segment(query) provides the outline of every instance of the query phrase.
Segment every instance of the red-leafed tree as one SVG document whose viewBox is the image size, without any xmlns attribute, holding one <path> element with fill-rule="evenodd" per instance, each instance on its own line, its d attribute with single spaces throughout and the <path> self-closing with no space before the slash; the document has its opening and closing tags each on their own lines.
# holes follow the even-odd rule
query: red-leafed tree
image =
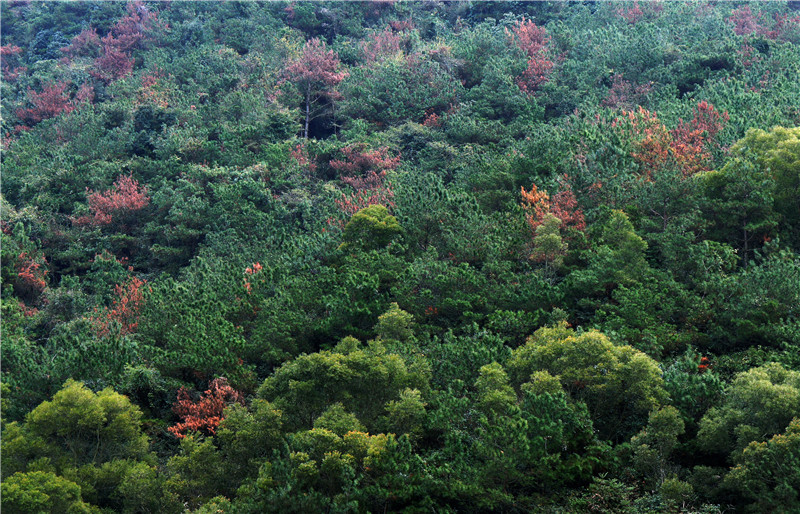
<svg viewBox="0 0 800 514">
<path fill-rule="evenodd" d="M 634 1 L 632 5 L 624 5 L 616 9 L 615 12 L 618 16 L 624 19 L 631 24 L 636 24 L 644 17 L 644 13 L 641 8 L 638 1 Z"/>
<path fill-rule="evenodd" d="M 581 231 L 586 230 L 586 221 L 573 192 L 566 175 L 561 182 L 561 190 L 551 198 L 544 189 L 540 189 L 533 184 L 529 192 L 522 188 L 522 207 L 525 212 L 525 218 L 532 231 L 536 234 L 536 229 L 541 225 L 547 215 L 551 214 L 561 221 L 561 227 Z"/>
<path fill-rule="evenodd" d="M 545 190 L 539 189 L 534 183 L 529 191 L 521 187 L 522 201 L 522 207 L 526 214 L 526 219 L 531 230 L 536 234 L 536 229 L 540 226 L 548 214 L 552 214 L 561 221 L 561 228 L 572 229 L 579 231 L 584 231 L 586 227 L 584 213 L 579 207 L 575 196 L 566 176 L 559 182 L 561 190 L 551 198 Z"/>
<path fill-rule="evenodd" d="M 748 36 L 752 35 L 763 36 L 769 39 L 778 40 L 795 40 L 800 34 L 800 16 L 796 16 L 790 17 L 786 14 L 781 14 L 775 13 L 772 19 L 768 18 L 763 12 L 754 13 L 749 5 L 745 5 L 732 11 L 731 15 L 727 18 L 727 22 L 733 26 L 733 30 L 737 35 Z"/>
<path fill-rule="evenodd" d="M 362 41 L 360 45 L 366 62 L 371 63 L 396 55 L 401 52 L 401 36 L 393 32 L 392 28 L 388 27 L 382 32 L 376 33 L 372 35 L 366 40 Z"/>
<path fill-rule="evenodd" d="M 733 27 L 734 32 L 738 35 L 747 35 L 752 34 L 765 35 L 768 31 L 763 22 L 762 15 L 755 15 L 748 4 L 740 8 L 735 9 L 727 20 Z"/>
<path fill-rule="evenodd" d="M 28 99 L 33 108 L 18 109 L 16 113 L 18 118 L 25 123 L 34 125 L 44 120 L 55 117 L 64 112 L 71 112 L 85 103 L 91 103 L 94 98 L 94 89 L 90 84 L 84 83 L 73 96 L 68 91 L 70 84 L 66 81 L 45 85 L 42 91 L 38 93 L 32 90 L 28 89 Z"/>
<path fill-rule="evenodd" d="M 535 94 L 548 80 L 555 66 L 549 47 L 550 39 L 545 28 L 538 26 L 531 20 L 522 19 L 508 34 L 511 40 L 518 48 L 524 52 L 528 60 L 528 65 L 526 69 L 517 79 L 517 84 L 521 90 L 530 95 Z"/>
<path fill-rule="evenodd" d="M 640 107 L 635 111 L 623 111 L 623 119 L 614 121 L 611 127 L 623 127 L 631 133 L 634 148 L 631 154 L 634 159 L 639 163 L 645 179 L 650 180 L 654 172 L 663 168 L 671 157 L 671 145 L 672 139 L 668 130 L 658 118 L 657 114 Z"/>
<path fill-rule="evenodd" d="M 135 61 L 131 53 L 145 42 L 152 38 L 151 33 L 158 25 L 157 13 L 152 12 L 141 2 L 133 2 L 128 4 L 127 15 L 118 20 L 107 35 L 102 38 L 102 55 L 95 60 L 96 70 L 91 74 L 97 78 L 109 82 L 123 77 L 131 73 Z"/>
<path fill-rule="evenodd" d="M 23 66 L 19 66 L 19 55 L 23 52 L 21 47 L 14 45 L 5 45 L 0 47 L 0 69 L 2 73 L 3 80 L 10 82 L 12 82 L 16 80 L 20 74 L 27 70 L 27 68 Z"/>
<path fill-rule="evenodd" d="M 343 195 L 336 203 L 342 213 L 348 218 L 360 210 L 371 205 L 379 204 L 388 207 L 394 207 L 394 193 L 391 186 L 386 180 L 387 172 L 397 168 L 400 162 L 400 156 L 389 157 L 388 148 L 384 147 L 369 151 L 364 144 L 358 144 L 345 147 L 341 151 L 343 158 L 330 161 L 330 167 L 339 172 L 343 182 L 354 189 L 352 193 Z"/>
<path fill-rule="evenodd" d="M 31 125 L 36 124 L 46 119 L 52 118 L 64 112 L 69 112 L 75 109 L 75 105 L 71 102 L 69 93 L 66 91 L 69 86 L 69 82 L 59 82 L 45 85 L 42 91 L 38 93 L 32 90 L 28 89 L 28 100 L 33 106 L 32 108 L 18 109 L 16 113 L 18 118 L 22 121 Z"/>
<path fill-rule="evenodd" d="M 94 315 L 90 318 L 94 325 L 98 337 L 105 337 L 110 333 L 113 326 L 118 325 L 121 335 L 133 333 L 137 330 L 140 313 L 145 301 L 143 287 L 147 282 L 136 277 L 130 277 L 125 283 L 116 285 L 114 289 L 114 299 L 111 308 L 105 308 L 101 311 L 96 309 Z"/>
<path fill-rule="evenodd" d="M 358 144 L 345 147 L 341 151 L 343 158 L 331 160 L 329 164 L 335 170 L 339 172 L 343 182 L 358 190 L 374 188 L 382 184 L 387 172 L 397 168 L 400 162 L 400 156 L 390 157 L 386 146 L 373 150 L 368 150 L 364 144 Z"/>
<path fill-rule="evenodd" d="M 102 56 L 96 59 L 94 64 L 97 70 L 91 74 L 96 78 L 109 82 L 126 76 L 132 72 L 134 66 L 135 60 L 125 52 L 119 50 L 108 44 L 104 44 Z"/>
<path fill-rule="evenodd" d="M 290 62 L 286 70 L 287 77 L 296 84 L 304 97 L 305 111 L 304 138 L 308 138 L 310 121 L 319 115 L 315 108 L 316 104 L 323 99 L 334 100 L 340 97 L 335 87 L 348 76 L 348 72 L 340 69 L 341 64 L 336 52 L 327 48 L 326 44 L 315 37 L 305 44 L 299 56 Z"/>
<path fill-rule="evenodd" d="M 93 192 L 87 189 L 87 195 L 89 207 L 93 211 L 93 216 L 83 216 L 75 220 L 76 224 L 98 226 L 109 225 L 115 217 L 122 217 L 147 206 L 150 200 L 146 187 L 140 188 L 138 182 L 130 176 L 124 176 L 119 177 L 109 190 L 102 192 Z"/>
<path fill-rule="evenodd" d="M 61 49 L 66 55 L 72 58 L 79 57 L 91 57 L 95 58 L 99 56 L 102 48 L 100 39 L 95 29 L 85 29 L 71 40 L 71 44 L 67 47 Z"/>
<path fill-rule="evenodd" d="M 209 387 L 198 401 L 194 401 L 186 389 L 182 387 L 178 392 L 178 398 L 172 409 L 174 413 L 180 417 L 182 421 L 173 426 L 168 428 L 169 432 L 179 438 L 184 438 L 189 431 L 197 431 L 209 435 L 214 435 L 223 417 L 224 409 L 228 406 L 235 403 L 244 404 L 243 396 L 229 385 L 226 378 L 221 377 L 211 381 Z"/>
<path fill-rule="evenodd" d="M 304 144 L 297 144 L 294 149 L 290 149 L 290 156 L 302 170 L 307 170 L 311 173 L 316 171 L 317 166 L 313 159 L 310 157 L 307 146 Z"/>
<path fill-rule="evenodd" d="M 670 132 L 672 137 L 671 148 L 676 160 L 684 175 L 688 176 L 709 169 L 711 158 L 710 148 L 716 141 L 716 136 L 722 129 L 729 118 L 727 112 L 720 113 L 714 109 L 713 105 L 705 101 L 701 101 L 695 108 L 694 116 L 691 122 L 685 122 L 681 119 L 678 126 Z"/>
<path fill-rule="evenodd" d="M 652 89 L 652 82 L 639 85 L 635 85 L 624 79 L 623 75 L 617 73 L 612 76 L 612 84 L 606 97 L 601 101 L 602 105 L 609 107 L 616 107 L 629 109 L 642 103 L 647 95 Z"/>
<path fill-rule="evenodd" d="M 713 105 L 705 101 L 700 101 L 695 108 L 693 118 L 689 123 L 681 119 L 676 129 L 668 130 L 655 114 L 639 107 L 637 111 L 623 111 L 623 120 L 626 124 L 616 120 L 611 126 L 620 128 L 624 126 L 632 134 L 634 147 L 632 156 L 641 166 L 645 176 L 649 181 L 653 174 L 671 162 L 677 165 L 685 177 L 711 168 L 711 148 L 716 142 L 716 136 L 723 128 L 729 117 L 726 111 L 721 113 L 714 109 Z"/>
<path fill-rule="evenodd" d="M 395 206 L 393 190 L 390 183 L 382 183 L 380 186 L 369 189 L 357 190 L 350 194 L 343 194 L 342 198 L 334 201 L 347 220 L 357 212 L 371 205 L 382 205 L 390 209 Z M 344 226 L 344 221 L 329 219 L 328 222 L 333 225 Z"/>
<path fill-rule="evenodd" d="M 46 268 L 47 264 L 47 260 L 43 254 L 23 252 L 18 255 L 15 267 L 18 276 L 14 282 L 14 290 L 17 295 L 24 300 L 29 302 L 37 300 L 46 287 L 46 279 L 48 272 Z"/>
</svg>

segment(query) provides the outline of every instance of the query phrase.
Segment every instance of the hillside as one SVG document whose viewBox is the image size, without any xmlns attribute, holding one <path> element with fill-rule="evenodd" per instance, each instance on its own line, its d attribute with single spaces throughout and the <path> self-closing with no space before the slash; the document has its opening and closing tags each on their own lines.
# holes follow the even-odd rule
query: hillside
<svg viewBox="0 0 800 514">
<path fill-rule="evenodd" d="M 61 2 L 5 1 L 0 4 L 2 179 L 2 509 L 11 512 L 703 512 L 798 512 L 800 504 L 800 2 Z"/>
</svg>

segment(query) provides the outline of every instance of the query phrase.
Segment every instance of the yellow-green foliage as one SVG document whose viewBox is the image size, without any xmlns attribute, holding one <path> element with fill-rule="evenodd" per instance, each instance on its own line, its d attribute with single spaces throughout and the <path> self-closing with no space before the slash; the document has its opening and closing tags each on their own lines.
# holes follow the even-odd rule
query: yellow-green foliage
<svg viewBox="0 0 800 514">
<path fill-rule="evenodd" d="M 735 453 L 744 449 L 751 441 L 762 441 L 769 436 L 783 431 L 793 418 L 800 416 L 800 372 L 789 370 L 776 363 L 772 363 L 740 373 L 726 389 L 723 401 L 720 406 L 711 408 L 701 420 L 698 439 L 703 449 L 711 452 L 725 454 Z"/>
<path fill-rule="evenodd" d="M 362 209 L 354 214 L 344 228 L 342 249 L 376 249 L 384 247 L 395 237 L 403 231 L 396 218 L 390 214 L 385 206 L 376 204 Z"/>
<path fill-rule="evenodd" d="M 614 439 L 621 437 L 633 427 L 642 426 L 648 413 L 663 403 L 666 399 L 661 372 L 656 361 L 630 346 L 615 345 L 603 334 L 595 330 L 577 333 L 563 322 L 557 326 L 539 329 L 530 337 L 525 345 L 515 350 L 507 366 L 513 382 L 517 386 L 528 380 L 535 371 L 545 371 L 558 378 L 565 390 L 574 398 L 585 402 L 602 437 Z"/>
</svg>

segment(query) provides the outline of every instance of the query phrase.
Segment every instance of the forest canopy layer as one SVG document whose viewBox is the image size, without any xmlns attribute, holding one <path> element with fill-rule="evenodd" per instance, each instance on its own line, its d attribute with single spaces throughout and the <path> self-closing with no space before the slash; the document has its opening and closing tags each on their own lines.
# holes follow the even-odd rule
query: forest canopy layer
<svg viewBox="0 0 800 514">
<path fill-rule="evenodd" d="M 797 2 L 66 2 L 2 1 L 0 7 L 2 210 L 2 509 L 11 512 L 616 512 L 800 512 L 800 6 Z"/>
</svg>

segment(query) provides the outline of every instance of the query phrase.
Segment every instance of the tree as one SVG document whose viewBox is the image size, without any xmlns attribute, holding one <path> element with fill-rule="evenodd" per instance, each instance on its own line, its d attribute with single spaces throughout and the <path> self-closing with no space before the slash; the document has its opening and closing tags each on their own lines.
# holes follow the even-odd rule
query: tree
<svg viewBox="0 0 800 514">
<path fill-rule="evenodd" d="M 531 20 L 523 19 L 520 23 L 519 21 L 509 34 L 511 40 L 527 57 L 527 68 L 517 79 L 517 83 L 521 90 L 532 96 L 547 82 L 555 66 L 550 53 L 549 47 L 550 39 L 545 28 L 538 26 Z"/>
<path fill-rule="evenodd" d="M 650 413 L 647 426 L 630 440 L 634 453 L 633 462 L 636 469 L 645 479 L 650 487 L 657 488 L 672 474 L 677 470 L 677 466 L 671 465 L 669 461 L 671 455 L 678 445 L 678 437 L 684 433 L 684 423 L 678 410 L 670 405 Z"/>
<path fill-rule="evenodd" d="M 11 475 L 6 474 L 2 483 L 2 507 L 4 511 L 14 513 L 23 513 L 28 512 L 61 514 L 85 512 L 90 512 L 89 506 L 81 500 L 81 489 L 79 485 L 67 479 L 50 472 L 36 471 L 27 473 L 18 473 Z"/>
<path fill-rule="evenodd" d="M 11 424 L 16 428 L 3 439 L 4 465 L 8 471 L 24 468 L 26 463 L 40 457 L 48 457 L 60 466 L 78 466 L 89 463 L 98 464 L 120 458 L 139 459 L 146 456 L 149 446 L 148 438 L 141 430 L 141 411 L 125 397 L 109 389 L 94 393 L 82 383 L 68 380 L 62 389 L 54 395 L 51 401 L 45 401 L 28 414 L 23 425 Z"/>
<path fill-rule="evenodd" d="M 153 465 L 155 461 L 149 450 L 149 440 L 141 425 L 142 411 L 125 397 L 107 388 L 95 394 L 82 383 L 68 380 L 50 401 L 43 402 L 27 415 L 24 423 L 12 422 L 4 428 L 2 444 L 4 473 L 8 476 L 16 472 L 19 486 L 37 491 L 23 494 L 45 503 L 51 487 L 67 492 L 75 482 L 80 493 L 70 501 L 81 501 L 115 510 L 133 512 L 149 502 L 139 494 L 143 490 L 150 490 L 151 496 L 149 504 L 157 503 L 156 511 L 172 512 L 174 506 L 151 499 L 160 497 L 160 480 Z M 3 488 L 4 506 L 6 492 Z M 55 505 L 56 513 L 61 506 Z M 32 472 L 47 472 L 37 475 Z"/>
<path fill-rule="evenodd" d="M 286 70 L 289 80 L 295 82 L 304 97 L 305 109 L 304 138 L 308 139 L 310 121 L 322 113 L 311 111 L 319 101 L 324 99 L 332 101 L 338 99 L 339 95 L 335 88 L 343 80 L 348 76 L 348 71 L 340 71 L 340 61 L 336 52 L 327 48 L 326 44 L 317 38 L 313 38 L 305 44 L 299 56 L 289 63 Z"/>
<path fill-rule="evenodd" d="M 289 430 L 308 427 L 333 404 L 340 403 L 370 429 L 375 423 L 384 412 L 389 401 L 400 399 L 402 392 L 409 388 L 427 391 L 428 385 L 427 370 L 407 364 L 400 355 L 388 353 L 380 342 L 372 342 L 364 349 L 355 338 L 346 338 L 332 351 L 327 350 L 312 354 L 302 355 L 278 368 L 262 385 L 257 392 L 258 397 L 268 400 L 285 413 L 286 425 Z"/>
<path fill-rule="evenodd" d="M 585 402 L 602 439 L 622 440 L 643 425 L 648 413 L 662 404 L 667 398 L 658 364 L 653 359 L 629 346 L 616 346 L 603 333 L 593 330 L 578 334 L 563 322 L 557 326 L 538 329 L 524 345 L 514 350 L 507 366 L 513 382 L 518 386 L 527 381 L 534 371 L 545 371 L 558 378 L 564 389 L 575 399 Z"/>
<path fill-rule="evenodd" d="M 114 183 L 110 189 L 104 192 L 95 192 L 87 189 L 87 196 L 89 208 L 93 211 L 93 216 L 82 216 L 76 219 L 75 223 L 82 225 L 102 226 L 111 224 L 115 218 L 124 218 L 134 212 L 142 209 L 148 205 L 150 200 L 146 186 L 140 189 L 138 181 L 131 176 L 121 175 Z"/>
<path fill-rule="evenodd" d="M 114 285 L 114 298 L 111 308 L 105 308 L 101 311 L 95 309 L 95 315 L 91 318 L 99 337 L 105 337 L 109 335 L 114 325 L 118 324 L 121 335 L 133 333 L 137 329 L 140 313 L 145 301 L 143 287 L 147 282 L 136 277 L 130 277 L 125 283 Z"/>
<path fill-rule="evenodd" d="M 532 231 L 536 231 L 547 215 L 551 214 L 563 223 L 563 228 L 583 232 L 586 227 L 584 213 L 579 207 L 575 196 L 569 183 L 569 177 L 565 175 L 560 180 L 561 190 L 551 198 L 546 190 L 540 189 L 533 183 L 530 191 L 526 191 L 524 187 L 521 188 L 522 204 L 523 209 L 526 213 L 526 219 Z"/>
<path fill-rule="evenodd" d="M 711 408 L 701 420 L 698 435 L 698 441 L 702 449 L 706 452 L 727 455 L 735 459 L 752 441 L 761 442 L 770 436 L 784 431 L 794 417 L 800 417 L 800 372 L 789 370 L 775 362 L 740 373 L 728 386 L 721 405 Z"/>
<path fill-rule="evenodd" d="M 545 271 L 546 275 L 550 275 L 551 269 L 558 269 L 563 263 L 563 258 L 566 253 L 567 245 L 561 237 L 559 228 L 561 224 L 561 220 L 551 213 L 548 213 L 541 224 L 536 229 L 536 234 L 533 240 L 533 252 L 530 258 L 536 261 L 545 263 Z"/>
<path fill-rule="evenodd" d="M 152 12 L 140 1 L 134 1 L 127 4 L 127 15 L 119 19 L 106 36 L 102 38 L 102 55 L 95 60 L 94 64 L 97 71 L 91 72 L 94 77 L 108 82 L 119 79 L 131 73 L 135 60 L 131 54 L 133 50 L 137 48 L 151 37 L 151 31 L 157 27 L 157 13 Z"/>
<path fill-rule="evenodd" d="M 737 491 L 752 502 L 751 510 L 761 512 L 790 512 L 800 510 L 800 418 L 794 418 L 783 433 L 776 434 L 767 441 L 750 443 L 736 459 L 736 465 L 725 478 L 725 483 L 732 489 Z"/>
<path fill-rule="evenodd" d="M 402 232 L 402 229 L 394 216 L 390 215 L 387 208 L 382 205 L 371 205 L 355 213 L 344 228 L 342 249 L 362 249 L 366 250 L 383 248 Z"/>
<path fill-rule="evenodd" d="M 52 118 L 64 112 L 70 112 L 75 109 L 75 105 L 70 101 L 70 96 L 66 91 L 70 84 L 67 82 L 59 82 L 45 85 L 40 93 L 28 89 L 28 98 L 33 107 L 26 109 L 18 109 L 16 112 L 17 117 L 24 122 L 29 124 L 34 125 L 44 120 Z"/>
<path fill-rule="evenodd" d="M 779 223 L 779 217 L 775 210 L 775 200 L 776 186 L 774 178 L 766 174 L 755 161 L 739 157 L 730 158 L 721 170 L 702 174 L 700 178 L 705 194 L 704 211 L 713 224 L 709 231 L 711 238 L 730 244 L 738 251 L 741 264 L 746 265 L 752 258 L 756 250 L 776 235 L 775 230 Z"/>
<path fill-rule="evenodd" d="M 184 438 L 189 431 L 201 432 L 207 435 L 214 435 L 222 420 L 224 411 L 227 406 L 237 403 L 245 404 L 241 394 L 228 385 L 227 381 L 223 376 L 210 381 L 209 387 L 198 401 L 193 401 L 185 388 L 181 387 L 178 392 L 178 398 L 173 407 L 173 412 L 181 418 L 181 422 L 167 429 L 178 438 Z"/>
<path fill-rule="evenodd" d="M 759 171 L 774 182 L 774 209 L 780 217 L 779 226 L 782 239 L 787 239 L 790 244 L 800 244 L 800 127 L 791 128 L 775 127 L 770 130 L 750 129 L 743 138 L 735 143 L 731 149 L 732 156 L 755 162 Z"/>
</svg>

